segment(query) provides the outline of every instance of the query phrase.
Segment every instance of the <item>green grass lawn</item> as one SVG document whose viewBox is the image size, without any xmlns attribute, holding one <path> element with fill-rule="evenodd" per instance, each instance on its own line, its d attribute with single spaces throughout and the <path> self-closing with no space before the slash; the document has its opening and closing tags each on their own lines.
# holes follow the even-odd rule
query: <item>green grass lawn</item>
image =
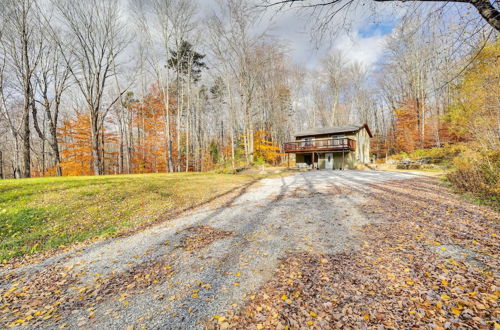
<svg viewBox="0 0 500 330">
<path fill-rule="evenodd" d="M 205 202 L 216 196 L 253 180 L 255 176 L 245 175 L 231 175 L 207 173 L 176 173 L 172 174 L 152 174 L 87 177 L 39 178 L 17 180 L 0 180 L 0 262 L 14 257 L 62 246 L 92 238 L 111 236 L 133 226 L 154 222 L 169 213 Z"/>
</svg>

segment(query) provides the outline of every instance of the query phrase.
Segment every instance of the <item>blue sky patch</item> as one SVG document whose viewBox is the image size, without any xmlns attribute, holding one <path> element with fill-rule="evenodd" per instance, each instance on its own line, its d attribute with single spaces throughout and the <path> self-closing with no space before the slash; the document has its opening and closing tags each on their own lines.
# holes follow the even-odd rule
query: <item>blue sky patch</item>
<svg viewBox="0 0 500 330">
<path fill-rule="evenodd" d="M 358 30 L 359 35 L 364 38 L 368 38 L 376 35 L 380 35 L 383 36 L 390 33 L 396 25 L 398 23 L 395 21 L 386 21 L 384 22 L 371 24 L 366 27 L 363 28 Z"/>
</svg>

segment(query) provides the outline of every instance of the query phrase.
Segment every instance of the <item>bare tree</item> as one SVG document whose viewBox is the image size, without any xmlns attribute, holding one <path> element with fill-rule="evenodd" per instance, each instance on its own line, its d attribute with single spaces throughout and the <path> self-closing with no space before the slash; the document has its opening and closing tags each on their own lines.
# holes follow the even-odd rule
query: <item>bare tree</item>
<svg viewBox="0 0 500 330">
<path fill-rule="evenodd" d="M 248 3 L 234 0 L 227 0 L 225 1 L 220 1 L 220 14 L 211 17 L 209 25 L 211 32 L 218 40 L 213 42 L 218 48 L 213 50 L 218 53 L 220 58 L 220 62 L 225 62 L 224 66 L 229 70 L 226 72 L 235 78 L 238 87 L 236 91 L 239 96 L 239 106 L 241 110 L 243 123 L 243 138 L 247 163 L 251 163 L 253 157 L 254 113 L 254 109 L 256 86 L 256 62 L 252 60 L 254 54 L 252 52 L 255 48 L 265 38 L 267 27 L 260 27 L 260 32 L 256 25 L 259 12 Z M 236 103 L 231 103 L 234 108 Z M 229 83 L 229 78 L 225 83 Z"/>
<path fill-rule="evenodd" d="M 8 131 L 13 141 L 9 144 L 15 148 L 12 150 L 13 158 L 12 162 L 13 178 L 20 178 L 21 175 L 20 162 L 19 158 L 20 154 L 20 131 L 22 122 L 17 120 L 17 114 L 13 110 L 15 105 L 12 101 L 12 95 L 11 91 L 12 87 L 7 85 L 8 78 L 7 77 L 5 53 L 2 53 L 0 65 L 0 111 L 3 121 L 2 123 L 6 126 L 6 131 Z M 5 139 L 4 142 L 8 140 Z"/>
<path fill-rule="evenodd" d="M 182 70 L 181 66 L 183 61 L 182 57 L 183 55 L 182 48 L 194 28 L 193 19 L 196 8 L 192 1 L 184 0 L 177 0 L 174 7 L 169 16 L 172 28 L 172 36 L 173 46 L 170 50 L 169 56 L 174 55 L 174 58 L 169 58 L 168 65 L 174 69 L 176 76 L 175 81 L 177 101 L 176 122 L 176 127 L 179 133 L 176 135 L 177 157 L 176 169 L 180 172 L 181 168 L 181 130 L 188 132 L 184 127 L 189 122 L 181 123 L 182 118 L 186 118 L 184 114 L 186 104 L 184 103 L 190 99 L 189 91 L 185 90 L 190 87 L 185 85 L 185 81 L 182 76 Z"/>
<path fill-rule="evenodd" d="M 167 167 L 169 172 L 174 172 L 173 155 L 173 149 L 172 126 L 170 114 L 170 102 L 171 94 L 170 87 L 171 73 L 167 64 L 170 53 L 173 31 L 172 23 L 171 19 L 173 11 L 173 5 L 172 1 L 167 1 L 155 0 L 153 3 L 154 12 L 159 28 L 158 34 L 160 37 L 160 42 L 161 48 L 159 52 L 154 51 L 154 45 L 155 41 L 151 35 L 154 31 L 146 21 L 145 16 L 141 16 L 141 21 L 140 25 L 142 30 L 146 37 L 148 47 L 150 47 L 153 73 L 154 71 L 157 83 L 162 95 L 162 99 L 164 104 L 163 110 L 164 123 L 166 139 L 166 153 Z"/>
<path fill-rule="evenodd" d="M 341 120 L 339 117 L 338 110 L 341 94 L 346 85 L 346 71 L 347 63 L 344 55 L 339 51 L 335 51 L 322 61 L 324 69 L 322 71 L 327 75 L 328 87 L 327 92 L 331 99 L 330 105 L 331 113 L 329 123 L 332 126 L 341 124 Z"/>
<path fill-rule="evenodd" d="M 69 63 L 63 60 L 63 56 L 57 44 L 57 39 L 51 37 L 51 31 L 44 26 L 44 33 L 47 37 L 46 46 L 41 57 L 40 64 L 34 75 L 34 82 L 36 87 L 35 100 L 35 104 L 32 108 L 33 120 L 34 126 L 38 135 L 43 142 L 48 141 L 50 147 L 52 151 L 57 176 L 62 176 L 61 158 L 60 153 L 57 132 L 63 94 L 69 86 L 69 78 L 70 76 Z M 47 122 L 49 134 L 46 134 L 44 125 L 40 127 L 37 114 L 39 105 L 43 111 L 43 117 Z"/>
<path fill-rule="evenodd" d="M 181 120 L 183 116 L 185 96 L 185 87 L 178 74 L 174 77 L 171 71 L 180 72 L 178 67 L 172 67 L 169 63 L 173 51 L 178 49 L 194 27 L 192 20 L 197 9 L 193 2 L 185 0 L 163 0 L 133 1 L 132 3 L 137 10 L 136 19 L 136 25 L 142 38 L 141 43 L 141 49 L 144 49 L 144 59 L 149 65 L 155 77 L 163 102 L 163 112 L 166 141 L 166 155 L 167 167 L 169 172 L 180 171 L 181 161 L 181 148 L 180 134 L 172 135 L 174 127 L 179 132 L 182 125 Z M 177 108 L 172 108 L 173 87 L 172 82 L 175 82 L 175 96 L 177 100 Z M 174 137 L 177 148 L 177 160 L 175 166 L 173 159 L 173 143 Z M 172 121 L 171 111 L 176 109 L 176 114 Z M 181 63 L 178 59 L 175 63 Z"/>
<path fill-rule="evenodd" d="M 102 1 L 96 0 L 81 1 L 57 0 L 56 5 L 62 18 L 64 25 L 68 31 L 70 40 L 64 44 L 59 39 L 59 47 L 63 54 L 69 54 L 64 56 L 71 74 L 75 82 L 83 96 L 90 115 L 91 127 L 93 170 L 95 175 L 104 175 L 103 152 L 104 148 L 101 134 L 105 119 L 110 109 L 120 98 L 126 90 L 119 91 L 119 95 L 105 104 L 105 93 L 108 81 L 115 71 L 113 68 L 119 56 L 127 46 L 129 40 L 125 37 L 125 29 L 117 0 Z"/>
<path fill-rule="evenodd" d="M 22 177 L 31 177 L 30 112 L 34 106 L 33 95 L 33 75 L 39 63 L 44 45 L 44 40 L 39 30 L 41 20 L 34 0 L 22 0 L 18 1 L 10 0 L 6 0 L 1 15 L 3 30 L 1 41 L 4 55 L 4 71 L 6 66 L 10 67 L 18 83 L 18 92 L 23 101 L 20 127 L 20 131 L 11 126 L 11 131 L 16 138 L 18 134 L 22 141 L 22 152 L 23 158 Z M 4 101 L 4 112 L 10 111 L 5 108 L 6 104 Z M 8 121 L 12 124 L 12 118 Z M 19 165 L 17 163 L 15 173 Z M 4 116 L 8 116 L 5 112 Z"/>
<path fill-rule="evenodd" d="M 219 111 L 226 108 L 230 141 L 231 155 L 231 168 L 235 172 L 235 154 L 236 116 L 235 101 L 232 77 L 237 73 L 237 64 L 231 54 L 233 50 L 230 41 L 229 30 L 228 32 L 223 17 L 214 14 L 207 22 L 207 26 L 210 32 L 208 35 L 210 39 L 209 43 L 211 52 L 217 64 L 213 66 L 217 73 L 217 77 L 212 88 L 212 93 L 217 102 L 220 107 Z M 222 2 L 219 5 L 224 6 Z"/>
</svg>

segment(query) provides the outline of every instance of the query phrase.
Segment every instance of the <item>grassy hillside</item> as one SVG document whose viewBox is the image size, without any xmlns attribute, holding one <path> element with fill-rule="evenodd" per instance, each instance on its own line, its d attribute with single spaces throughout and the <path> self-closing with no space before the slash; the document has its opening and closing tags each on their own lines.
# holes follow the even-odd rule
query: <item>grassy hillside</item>
<svg viewBox="0 0 500 330">
<path fill-rule="evenodd" d="M 204 173 L 176 173 L 174 174 L 153 174 L 85 177 L 41 178 L 18 180 L 0 180 L 0 261 L 23 255 L 66 245 L 91 238 L 109 236 L 120 232 L 128 227 L 150 223 L 169 213 L 202 203 L 251 181 L 255 178 L 248 175 L 231 175 Z"/>
</svg>

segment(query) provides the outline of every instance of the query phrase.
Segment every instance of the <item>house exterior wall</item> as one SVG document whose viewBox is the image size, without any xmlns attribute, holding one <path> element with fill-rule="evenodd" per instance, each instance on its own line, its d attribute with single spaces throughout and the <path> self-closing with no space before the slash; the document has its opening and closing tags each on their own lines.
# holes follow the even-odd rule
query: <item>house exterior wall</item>
<svg viewBox="0 0 500 330">
<path fill-rule="evenodd" d="M 319 154 L 319 158 L 318 163 L 320 164 L 318 164 L 320 169 L 325 169 L 326 165 L 325 158 L 325 154 Z"/>
<path fill-rule="evenodd" d="M 334 161 L 333 168 L 336 169 L 355 169 L 356 167 L 356 163 L 355 159 L 354 152 L 348 152 L 343 155 L 341 154 L 343 153 L 334 153 L 333 156 L 333 163 Z"/>
<path fill-rule="evenodd" d="M 370 162 L 370 138 L 366 129 L 362 129 L 356 133 L 356 139 L 357 143 L 356 148 L 355 154 L 356 152 L 356 160 L 357 162 L 366 164 Z"/>
<path fill-rule="evenodd" d="M 345 152 L 343 156 L 341 152 L 332 152 L 333 160 L 333 169 L 340 169 L 343 167 L 347 169 L 355 169 L 358 164 L 366 164 L 370 162 L 370 138 L 367 130 L 364 128 L 354 133 L 322 135 L 316 137 L 312 137 L 313 139 L 320 138 L 345 137 L 356 141 L 356 150 L 352 152 Z M 325 153 L 321 153 L 318 160 L 318 154 L 315 155 L 315 162 L 319 167 L 321 169 L 325 169 Z M 307 167 L 305 160 L 304 154 L 296 154 L 296 167 Z M 306 138 L 300 137 L 295 139 L 300 142 Z"/>
</svg>

